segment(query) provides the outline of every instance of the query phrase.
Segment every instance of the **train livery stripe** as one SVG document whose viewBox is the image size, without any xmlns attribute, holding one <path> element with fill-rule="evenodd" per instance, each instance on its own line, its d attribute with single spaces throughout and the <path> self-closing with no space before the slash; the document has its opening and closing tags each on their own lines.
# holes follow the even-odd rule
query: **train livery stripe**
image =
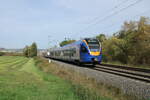
<svg viewBox="0 0 150 100">
<path fill-rule="evenodd" d="M 88 48 L 88 45 L 86 41 L 84 39 L 83 41 L 87 46 Z"/>
<path fill-rule="evenodd" d="M 100 54 L 100 52 L 90 52 L 91 55 L 95 56 L 99 56 Z"/>
<path fill-rule="evenodd" d="M 84 39 L 83 41 L 86 45 L 89 51 L 90 51 L 89 47 L 86 41 Z"/>
</svg>

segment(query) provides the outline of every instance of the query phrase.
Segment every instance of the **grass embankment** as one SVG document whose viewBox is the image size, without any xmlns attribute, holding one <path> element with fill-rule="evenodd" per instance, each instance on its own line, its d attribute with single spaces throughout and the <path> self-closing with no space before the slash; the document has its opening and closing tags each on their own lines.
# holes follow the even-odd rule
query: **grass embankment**
<svg viewBox="0 0 150 100">
<path fill-rule="evenodd" d="M 48 74 L 39 70 L 35 64 L 35 63 L 34 59 L 30 58 L 20 57 L 2 56 L 1 58 L 0 56 L 0 100 L 79 100 L 73 91 L 73 89 L 71 85 L 67 82 L 60 78 L 51 74 Z"/>
<path fill-rule="evenodd" d="M 120 90 L 111 86 L 107 84 L 99 83 L 95 80 L 91 78 L 89 78 L 85 76 L 80 74 L 81 73 L 76 72 L 73 70 L 68 69 L 64 68 L 60 68 L 59 65 L 56 64 L 52 62 L 50 65 L 48 62 L 49 61 L 43 58 L 36 58 L 36 63 L 43 71 L 48 73 L 52 73 L 60 77 L 61 77 L 66 80 L 69 80 L 73 86 L 75 94 L 81 99 L 79 100 L 136 100 L 138 99 L 133 96 L 131 96 L 123 94 Z"/>
</svg>

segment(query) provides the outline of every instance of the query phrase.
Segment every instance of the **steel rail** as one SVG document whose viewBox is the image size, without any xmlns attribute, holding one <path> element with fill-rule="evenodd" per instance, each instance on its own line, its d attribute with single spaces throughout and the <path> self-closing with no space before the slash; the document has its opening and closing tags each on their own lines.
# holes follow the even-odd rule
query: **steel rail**
<svg viewBox="0 0 150 100">
<path fill-rule="evenodd" d="M 142 81 L 149 83 L 150 83 L 150 76 L 149 69 L 143 69 L 139 68 L 127 67 L 124 66 L 112 65 L 113 66 L 106 64 L 103 66 L 103 64 L 99 64 L 101 65 L 96 65 L 94 69 L 93 67 L 94 70 L 101 71 L 117 75 L 126 77 Z"/>
<path fill-rule="evenodd" d="M 118 65 L 108 64 L 98 64 L 104 66 L 117 68 L 129 70 L 142 72 L 147 73 L 149 73 L 150 75 L 150 69 L 142 68 L 133 67 L 125 66 Z"/>
</svg>

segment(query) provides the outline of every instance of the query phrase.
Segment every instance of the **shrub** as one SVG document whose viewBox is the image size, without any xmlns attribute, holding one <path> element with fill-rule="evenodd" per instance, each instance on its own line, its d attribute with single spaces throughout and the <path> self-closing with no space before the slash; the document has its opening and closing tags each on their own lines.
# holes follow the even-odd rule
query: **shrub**
<svg viewBox="0 0 150 100">
<path fill-rule="evenodd" d="M 0 52 L 0 56 L 3 56 L 5 53 L 4 52 Z"/>
</svg>

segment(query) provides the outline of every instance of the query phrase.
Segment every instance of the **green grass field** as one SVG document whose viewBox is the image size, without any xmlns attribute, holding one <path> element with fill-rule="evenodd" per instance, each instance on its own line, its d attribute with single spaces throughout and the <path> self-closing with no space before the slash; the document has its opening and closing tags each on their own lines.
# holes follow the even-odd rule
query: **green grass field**
<svg viewBox="0 0 150 100">
<path fill-rule="evenodd" d="M 87 91 L 87 90 L 83 88 L 78 85 L 73 84 L 61 78 L 56 75 L 49 73 L 44 72 L 38 65 L 37 62 L 38 60 L 37 59 L 29 58 L 18 56 L 0 56 L 0 100 L 114 100 L 107 97 L 103 96 L 102 97 L 97 95 L 91 91 Z M 42 67 L 46 67 L 45 63 L 41 61 L 40 62 L 45 64 L 42 64 Z M 51 67 L 54 66 L 48 63 L 49 64 L 47 66 Z"/>
<path fill-rule="evenodd" d="M 30 58 L 21 57 L 5 56 L 1 56 L 0 59 L 0 100 L 79 100 L 73 91 L 73 89 L 69 83 L 58 77 L 50 74 L 45 73 L 41 71 L 35 66 L 35 62 L 34 59 Z"/>
</svg>

